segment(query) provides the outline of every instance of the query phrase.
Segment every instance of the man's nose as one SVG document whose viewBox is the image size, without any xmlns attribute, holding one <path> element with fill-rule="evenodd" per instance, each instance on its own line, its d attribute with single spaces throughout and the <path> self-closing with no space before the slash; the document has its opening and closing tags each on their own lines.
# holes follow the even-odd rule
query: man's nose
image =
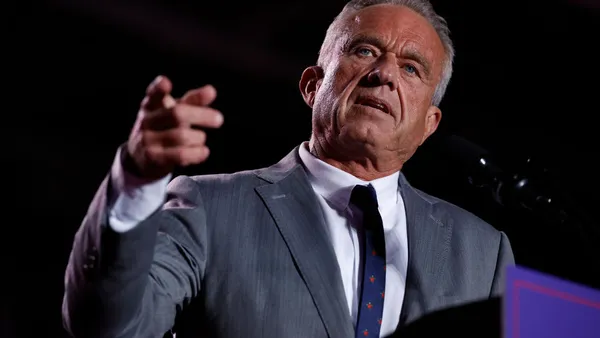
<svg viewBox="0 0 600 338">
<path fill-rule="evenodd" d="M 370 86 L 387 86 L 393 91 L 397 90 L 398 84 L 398 67 L 395 58 L 387 54 L 381 56 L 377 62 L 375 66 L 367 75 L 367 80 Z"/>
</svg>

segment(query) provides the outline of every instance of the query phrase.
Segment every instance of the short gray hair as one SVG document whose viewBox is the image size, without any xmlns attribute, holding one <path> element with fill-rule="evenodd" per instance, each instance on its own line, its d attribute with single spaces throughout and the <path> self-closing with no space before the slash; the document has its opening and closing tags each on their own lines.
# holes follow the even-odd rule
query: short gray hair
<svg viewBox="0 0 600 338">
<path fill-rule="evenodd" d="M 327 30 L 326 37 L 321 47 L 319 54 L 318 64 L 323 67 L 326 62 L 324 59 L 328 51 L 327 48 L 333 47 L 328 45 L 328 39 L 334 32 L 340 19 L 367 7 L 382 4 L 386 4 L 404 6 L 414 11 L 425 18 L 433 27 L 437 33 L 443 45 L 445 52 L 444 66 L 440 80 L 435 90 L 432 100 L 433 105 L 438 107 L 445 93 L 453 72 L 453 64 L 455 52 L 446 20 L 435 12 L 431 3 L 427 0 L 351 0 L 335 18 Z"/>
</svg>

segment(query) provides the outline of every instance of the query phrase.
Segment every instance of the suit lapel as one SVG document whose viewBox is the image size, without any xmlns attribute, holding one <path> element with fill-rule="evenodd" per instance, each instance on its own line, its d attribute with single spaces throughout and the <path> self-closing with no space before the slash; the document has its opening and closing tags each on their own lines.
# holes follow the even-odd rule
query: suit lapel
<svg viewBox="0 0 600 338">
<path fill-rule="evenodd" d="M 255 188 L 258 192 L 272 216 L 293 257 L 299 271 L 305 282 L 323 322 L 329 336 L 333 338 L 346 338 L 354 335 L 353 325 L 351 321 L 338 265 L 333 248 L 328 237 L 321 208 L 298 157 L 296 149 L 276 165 L 259 172 L 259 177 L 271 183 Z"/>
<path fill-rule="evenodd" d="M 437 215 L 435 201 L 423 195 L 408 184 L 404 176 L 400 175 L 400 188 L 406 209 L 408 244 L 409 252 L 407 278 L 404 300 L 399 325 L 402 326 L 421 316 L 431 305 L 439 295 L 440 281 L 448 254 L 452 229 L 451 220 L 445 223 L 441 222 L 441 215 Z"/>
</svg>

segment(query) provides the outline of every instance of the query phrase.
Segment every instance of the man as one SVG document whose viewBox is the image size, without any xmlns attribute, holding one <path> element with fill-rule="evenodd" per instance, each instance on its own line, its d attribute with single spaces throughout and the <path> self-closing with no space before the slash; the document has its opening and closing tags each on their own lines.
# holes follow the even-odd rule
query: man
<svg viewBox="0 0 600 338">
<path fill-rule="evenodd" d="M 465 211 L 411 187 L 399 170 L 415 151 L 437 128 L 442 114 L 438 106 L 450 78 L 453 52 L 445 22 L 435 14 L 427 0 L 351 1 L 329 27 L 317 65 L 306 69 L 300 78 L 300 91 L 313 112 L 313 133 L 309 143 L 303 143 L 278 163 L 268 168 L 231 174 L 176 178 L 166 187 L 174 167 L 203 162 L 208 155 L 203 128 L 218 128 L 224 120 L 220 113 L 209 107 L 217 92 L 209 86 L 191 91 L 178 100 L 170 96 L 171 82 L 160 76 L 150 85 L 127 144 L 119 150 L 109 176 L 104 180 L 77 234 L 67 270 L 63 315 L 67 328 L 77 337 L 161 337 L 175 326 L 178 337 L 383 337 L 427 312 L 500 294 L 505 265 L 514 261 L 507 236 Z"/>
</svg>

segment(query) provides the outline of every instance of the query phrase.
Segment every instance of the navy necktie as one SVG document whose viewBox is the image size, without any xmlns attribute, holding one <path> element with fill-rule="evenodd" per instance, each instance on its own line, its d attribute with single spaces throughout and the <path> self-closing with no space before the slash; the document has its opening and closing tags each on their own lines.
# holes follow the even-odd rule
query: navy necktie
<svg viewBox="0 0 600 338">
<path fill-rule="evenodd" d="M 364 250 L 361 251 L 361 264 L 362 282 L 356 329 L 356 338 L 368 337 L 379 338 L 383 312 L 386 270 L 386 260 L 385 243 L 382 218 L 379 213 L 375 190 L 371 185 L 367 186 L 356 185 L 353 189 L 350 202 L 360 209 L 363 215 L 363 225 L 360 232 Z"/>
</svg>

